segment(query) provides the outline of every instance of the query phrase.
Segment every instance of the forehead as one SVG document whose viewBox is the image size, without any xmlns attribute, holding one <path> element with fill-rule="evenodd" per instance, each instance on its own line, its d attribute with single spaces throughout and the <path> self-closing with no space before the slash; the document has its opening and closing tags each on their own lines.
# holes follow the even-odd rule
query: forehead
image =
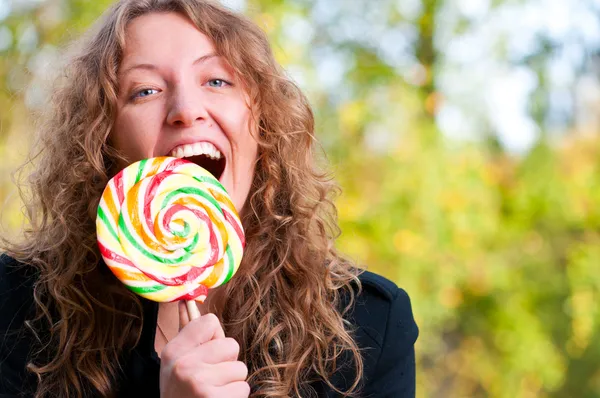
<svg viewBox="0 0 600 398">
<path fill-rule="evenodd" d="M 129 22 L 125 30 L 125 46 L 123 52 L 123 65 L 130 61 L 139 62 L 185 62 L 216 51 L 214 45 L 208 37 L 197 29 L 193 22 L 184 16 L 177 13 L 151 13 L 136 18 Z"/>
</svg>

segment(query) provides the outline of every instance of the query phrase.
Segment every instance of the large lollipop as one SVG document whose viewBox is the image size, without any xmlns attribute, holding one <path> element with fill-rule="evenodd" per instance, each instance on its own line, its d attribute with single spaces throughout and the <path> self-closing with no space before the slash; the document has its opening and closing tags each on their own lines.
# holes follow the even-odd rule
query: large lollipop
<svg viewBox="0 0 600 398">
<path fill-rule="evenodd" d="M 158 157 L 140 161 L 129 166 L 112 178 L 105 189 L 99 205 L 96 223 L 98 243 L 102 257 L 115 276 L 134 292 L 150 300 L 161 302 L 186 300 L 190 319 L 198 317 L 199 313 L 194 301 L 204 302 L 210 289 L 226 283 L 238 269 L 245 244 L 244 232 L 237 212 L 225 189 L 214 176 L 201 167 L 187 160 L 169 157 Z"/>
</svg>

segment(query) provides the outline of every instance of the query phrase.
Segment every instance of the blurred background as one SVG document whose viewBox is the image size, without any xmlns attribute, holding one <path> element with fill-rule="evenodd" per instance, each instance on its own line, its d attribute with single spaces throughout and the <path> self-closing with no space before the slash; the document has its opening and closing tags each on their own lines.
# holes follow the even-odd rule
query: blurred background
<svg viewBox="0 0 600 398">
<path fill-rule="evenodd" d="M 418 397 L 600 397 L 600 201 L 600 1 L 591 0 L 230 0 L 224 3 L 251 16 L 271 37 L 276 57 L 308 96 L 316 113 L 318 135 L 344 193 L 338 201 L 342 231 L 338 247 L 359 263 L 394 280 L 410 294 L 421 334 L 417 343 Z M 10 173 L 24 159 L 31 136 L 31 117 L 51 94 L 41 87 L 59 54 L 60 46 L 90 25 L 112 1 L 106 0 L 0 0 L 0 195 L 3 234 L 17 234 L 22 221 L 20 205 Z"/>
</svg>

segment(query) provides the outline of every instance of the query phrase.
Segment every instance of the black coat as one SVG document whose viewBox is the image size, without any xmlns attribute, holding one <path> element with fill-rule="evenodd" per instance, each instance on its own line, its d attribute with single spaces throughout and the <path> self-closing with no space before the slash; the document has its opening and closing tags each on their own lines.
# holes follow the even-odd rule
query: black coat
<svg viewBox="0 0 600 398">
<path fill-rule="evenodd" d="M 360 276 L 363 286 L 362 292 L 357 298 L 354 308 L 346 317 L 356 328 L 354 337 L 363 354 L 364 364 L 363 386 L 360 397 L 383 397 L 406 398 L 415 396 L 415 368 L 414 345 L 418 335 L 418 328 L 413 318 L 410 300 L 406 292 L 385 278 L 369 272 L 365 272 Z M 36 380 L 25 368 L 33 341 L 29 334 L 23 332 L 24 320 L 31 317 L 33 308 L 32 292 L 33 272 L 5 255 L 0 256 L 0 398 L 20 396 L 30 396 L 36 385 Z M 160 361 L 154 349 L 158 304 L 142 298 L 144 309 L 144 324 L 141 338 L 137 346 L 124 361 L 119 388 L 119 397 L 159 397 L 159 375 Z M 343 390 L 354 380 L 352 369 L 336 372 L 331 382 Z M 312 384 L 313 393 L 306 392 L 306 396 L 332 397 L 338 396 L 323 382 Z"/>
</svg>

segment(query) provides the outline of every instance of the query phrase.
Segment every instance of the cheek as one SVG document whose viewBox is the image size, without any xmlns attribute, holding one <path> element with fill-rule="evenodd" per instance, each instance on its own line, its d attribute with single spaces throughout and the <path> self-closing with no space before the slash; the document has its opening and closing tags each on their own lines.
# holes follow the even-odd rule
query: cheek
<svg viewBox="0 0 600 398">
<path fill-rule="evenodd" d="M 131 115 L 121 115 L 115 122 L 115 137 L 114 141 L 116 149 L 121 150 L 129 158 L 133 160 L 138 160 L 149 155 L 155 143 L 156 139 L 151 132 L 151 122 L 148 118 L 141 116 L 132 117 Z"/>
<path fill-rule="evenodd" d="M 245 102 L 243 102 L 241 98 L 237 98 L 233 101 L 228 101 L 228 104 L 223 104 L 222 109 L 228 109 L 227 113 L 221 113 L 228 128 L 235 136 L 236 140 L 240 141 L 244 141 L 244 136 L 248 134 L 250 130 L 250 111 Z"/>
<path fill-rule="evenodd" d="M 238 133 L 237 139 L 239 146 L 244 158 L 249 162 L 254 162 L 257 156 L 258 148 L 258 144 L 255 129 L 250 119 L 249 111 L 242 120 L 239 121 L 239 127 L 237 131 Z"/>
<path fill-rule="evenodd" d="M 254 168 L 249 166 L 247 170 L 245 170 L 246 175 L 243 178 L 241 184 L 238 185 L 238 189 L 236 190 L 232 199 L 236 208 L 240 211 L 240 216 L 245 210 L 245 205 L 249 198 L 253 180 L 254 176 Z"/>
</svg>

